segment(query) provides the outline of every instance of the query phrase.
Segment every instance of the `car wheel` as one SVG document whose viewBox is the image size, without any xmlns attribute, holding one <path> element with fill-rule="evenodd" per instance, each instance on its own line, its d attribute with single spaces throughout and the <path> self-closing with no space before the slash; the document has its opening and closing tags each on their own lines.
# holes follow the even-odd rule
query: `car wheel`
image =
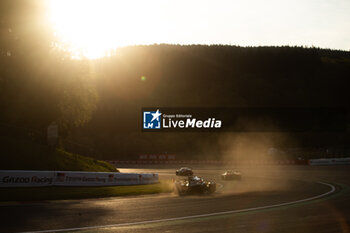
<svg viewBox="0 0 350 233">
<path fill-rule="evenodd" d="M 208 192 L 210 193 L 214 193 L 216 190 L 216 184 L 214 183 L 210 183 L 208 189 L 209 189 Z"/>
</svg>

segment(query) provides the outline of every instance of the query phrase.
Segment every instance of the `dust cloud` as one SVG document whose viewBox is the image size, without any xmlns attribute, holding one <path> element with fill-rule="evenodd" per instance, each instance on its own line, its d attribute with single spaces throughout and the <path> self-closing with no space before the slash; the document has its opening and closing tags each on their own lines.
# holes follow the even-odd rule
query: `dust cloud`
<svg viewBox="0 0 350 233">
<path fill-rule="evenodd" d="M 226 165 L 221 168 L 224 170 L 228 168 L 235 170 L 240 171 L 242 175 L 242 180 L 233 182 L 223 181 L 225 186 L 225 190 L 231 191 L 235 193 L 259 192 L 285 190 L 290 188 L 290 179 L 293 179 L 292 175 L 288 171 L 288 165 L 281 165 L 281 163 L 288 161 L 288 157 L 283 150 L 277 148 L 282 145 L 292 145 L 296 143 L 287 134 L 283 133 L 239 133 L 232 135 L 226 135 L 220 138 L 219 142 L 222 149 L 222 158 L 226 161 L 230 161 L 230 166 Z"/>
</svg>

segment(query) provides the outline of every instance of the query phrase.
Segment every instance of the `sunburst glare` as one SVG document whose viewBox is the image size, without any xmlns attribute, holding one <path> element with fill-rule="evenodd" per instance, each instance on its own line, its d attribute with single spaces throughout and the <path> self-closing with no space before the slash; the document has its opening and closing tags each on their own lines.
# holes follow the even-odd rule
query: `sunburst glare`
<svg viewBox="0 0 350 233">
<path fill-rule="evenodd" d="M 59 40 L 66 46 L 68 51 L 72 52 L 72 57 L 84 57 L 93 59 L 105 56 L 112 49 L 127 45 L 138 44 L 148 44 L 158 42 L 153 39 L 158 37 L 157 30 L 151 30 L 147 29 L 147 25 L 154 24 L 154 18 L 152 12 L 155 8 L 146 4 L 141 1 L 122 1 L 100 0 L 50 0 L 50 15 L 54 31 Z"/>
</svg>

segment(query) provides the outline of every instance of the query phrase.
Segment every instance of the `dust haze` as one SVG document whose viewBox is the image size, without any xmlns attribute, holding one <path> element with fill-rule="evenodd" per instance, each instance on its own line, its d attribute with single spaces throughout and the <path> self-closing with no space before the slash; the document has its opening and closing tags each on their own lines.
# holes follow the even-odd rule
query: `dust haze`
<svg viewBox="0 0 350 233">
<path fill-rule="evenodd" d="M 232 161 L 232 165 L 226 165 L 222 169 L 224 170 L 228 168 L 240 171 L 242 175 L 242 181 L 221 181 L 226 187 L 225 189 L 235 193 L 255 192 L 278 191 L 289 188 L 290 182 L 287 181 L 294 178 L 287 172 L 288 168 L 288 165 L 278 165 L 278 163 L 287 160 L 287 155 L 282 149 L 276 149 L 283 145 L 295 146 L 296 142 L 286 133 L 238 133 L 221 137 L 219 142 L 222 150 L 222 156 L 225 161 Z"/>
</svg>

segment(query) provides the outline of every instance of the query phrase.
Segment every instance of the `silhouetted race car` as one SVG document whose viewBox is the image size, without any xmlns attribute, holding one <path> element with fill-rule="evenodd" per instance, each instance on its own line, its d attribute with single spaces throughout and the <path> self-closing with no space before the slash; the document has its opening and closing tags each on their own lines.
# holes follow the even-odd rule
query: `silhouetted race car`
<svg viewBox="0 0 350 233">
<path fill-rule="evenodd" d="M 177 180 L 174 182 L 175 188 L 175 189 L 179 195 L 190 194 L 207 194 L 214 193 L 216 190 L 216 183 L 214 182 L 209 181 L 209 182 L 197 176 L 190 176 L 186 179 Z"/>
<path fill-rule="evenodd" d="M 176 175 L 179 176 L 192 176 L 193 174 L 193 172 L 191 168 L 185 167 L 184 167 L 180 168 L 180 169 L 176 171 Z"/>
<path fill-rule="evenodd" d="M 221 179 L 224 180 L 241 180 L 241 173 L 238 171 L 229 170 L 227 171 L 222 174 L 221 175 Z"/>
</svg>

